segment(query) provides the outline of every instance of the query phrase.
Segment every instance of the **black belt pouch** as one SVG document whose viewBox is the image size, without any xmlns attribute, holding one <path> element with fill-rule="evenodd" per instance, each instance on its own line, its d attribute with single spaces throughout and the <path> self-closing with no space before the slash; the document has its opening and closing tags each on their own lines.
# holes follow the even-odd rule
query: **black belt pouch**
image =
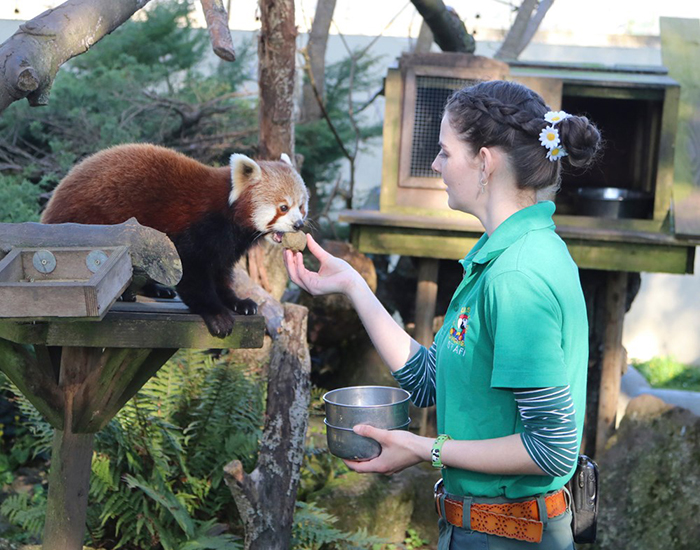
<svg viewBox="0 0 700 550">
<path fill-rule="evenodd" d="M 596 463 L 585 455 L 580 455 L 574 475 L 567 485 L 572 497 L 572 510 L 573 516 L 572 527 L 574 542 L 584 544 L 596 542 L 596 535 L 598 504 L 598 490 L 599 482 L 598 467 Z"/>
</svg>

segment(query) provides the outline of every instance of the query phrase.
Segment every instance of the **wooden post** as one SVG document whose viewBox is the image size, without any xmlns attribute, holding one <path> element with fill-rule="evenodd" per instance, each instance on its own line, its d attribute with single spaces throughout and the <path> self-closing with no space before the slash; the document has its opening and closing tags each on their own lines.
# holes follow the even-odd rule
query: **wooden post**
<svg viewBox="0 0 700 550">
<path fill-rule="evenodd" d="M 627 284 L 628 277 L 626 272 L 609 272 L 606 279 L 604 320 L 605 326 L 603 337 L 602 362 L 595 450 L 597 457 L 603 451 L 608 440 L 615 428 L 624 354 L 622 343 L 623 323 L 626 310 Z"/>
<path fill-rule="evenodd" d="M 44 529 L 43 550 L 82 550 L 85 528 L 94 434 L 108 422 L 124 404 L 174 353 L 176 349 L 127 349 L 65 346 L 61 354 L 58 388 L 63 397 L 63 429 L 55 429 L 49 476 L 49 490 L 47 500 L 47 513 Z M 50 361 L 49 357 L 44 352 L 43 361 Z"/>
<path fill-rule="evenodd" d="M 418 279 L 415 310 L 415 339 L 421 344 L 429 348 L 433 341 L 433 323 L 435 312 L 438 284 L 437 286 L 439 260 L 430 258 L 419 258 Z M 420 410 L 421 417 L 419 435 L 426 436 L 429 432 L 428 427 L 430 406 Z"/>
<path fill-rule="evenodd" d="M 65 347 L 62 352 L 59 379 L 59 387 L 65 395 L 64 416 L 64 430 L 55 430 L 49 476 L 49 490 L 47 500 L 47 513 L 44 529 L 43 550 L 82 550 L 88 501 L 88 494 L 94 434 L 77 434 L 73 432 L 74 397 L 89 374 L 92 366 L 103 352 L 101 348 Z"/>
<path fill-rule="evenodd" d="M 55 430 L 49 476 L 49 488 L 42 550 L 82 550 L 84 538 L 94 434 L 74 434 L 69 428 L 67 431 Z"/>
</svg>

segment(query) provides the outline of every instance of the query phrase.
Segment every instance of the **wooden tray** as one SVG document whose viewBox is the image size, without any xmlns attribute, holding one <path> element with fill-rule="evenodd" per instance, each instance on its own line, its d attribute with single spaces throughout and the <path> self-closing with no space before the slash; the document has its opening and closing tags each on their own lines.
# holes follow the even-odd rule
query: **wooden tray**
<svg viewBox="0 0 700 550">
<path fill-rule="evenodd" d="M 33 248 L 14 248 L 0 263 L 0 318 L 34 319 L 69 318 L 101 319 L 131 281 L 132 266 L 127 246 L 98 248 L 78 247 L 41 249 Z"/>
</svg>

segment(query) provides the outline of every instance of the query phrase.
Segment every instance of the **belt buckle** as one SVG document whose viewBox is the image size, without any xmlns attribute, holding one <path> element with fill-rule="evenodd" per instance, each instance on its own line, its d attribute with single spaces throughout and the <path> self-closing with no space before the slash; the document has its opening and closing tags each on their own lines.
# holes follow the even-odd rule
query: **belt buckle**
<svg viewBox="0 0 700 550">
<path fill-rule="evenodd" d="M 434 485 L 434 493 L 435 497 L 436 497 L 443 492 L 444 492 L 444 487 L 443 478 L 440 478 Z"/>
</svg>

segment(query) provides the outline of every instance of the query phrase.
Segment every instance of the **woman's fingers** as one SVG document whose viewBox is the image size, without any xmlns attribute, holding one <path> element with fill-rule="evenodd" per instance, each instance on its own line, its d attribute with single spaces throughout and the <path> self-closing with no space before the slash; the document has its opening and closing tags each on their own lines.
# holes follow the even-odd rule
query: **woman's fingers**
<svg viewBox="0 0 700 550">
<path fill-rule="evenodd" d="M 309 290 L 306 285 L 301 276 L 302 270 L 306 270 L 303 266 L 303 259 L 301 253 L 295 253 L 289 250 L 285 250 L 283 253 L 284 262 L 291 280 L 303 289 L 309 292 Z"/>
<path fill-rule="evenodd" d="M 307 234 L 307 245 L 309 250 L 319 261 L 323 262 L 330 254 L 323 249 L 314 239 L 311 234 Z"/>
</svg>

